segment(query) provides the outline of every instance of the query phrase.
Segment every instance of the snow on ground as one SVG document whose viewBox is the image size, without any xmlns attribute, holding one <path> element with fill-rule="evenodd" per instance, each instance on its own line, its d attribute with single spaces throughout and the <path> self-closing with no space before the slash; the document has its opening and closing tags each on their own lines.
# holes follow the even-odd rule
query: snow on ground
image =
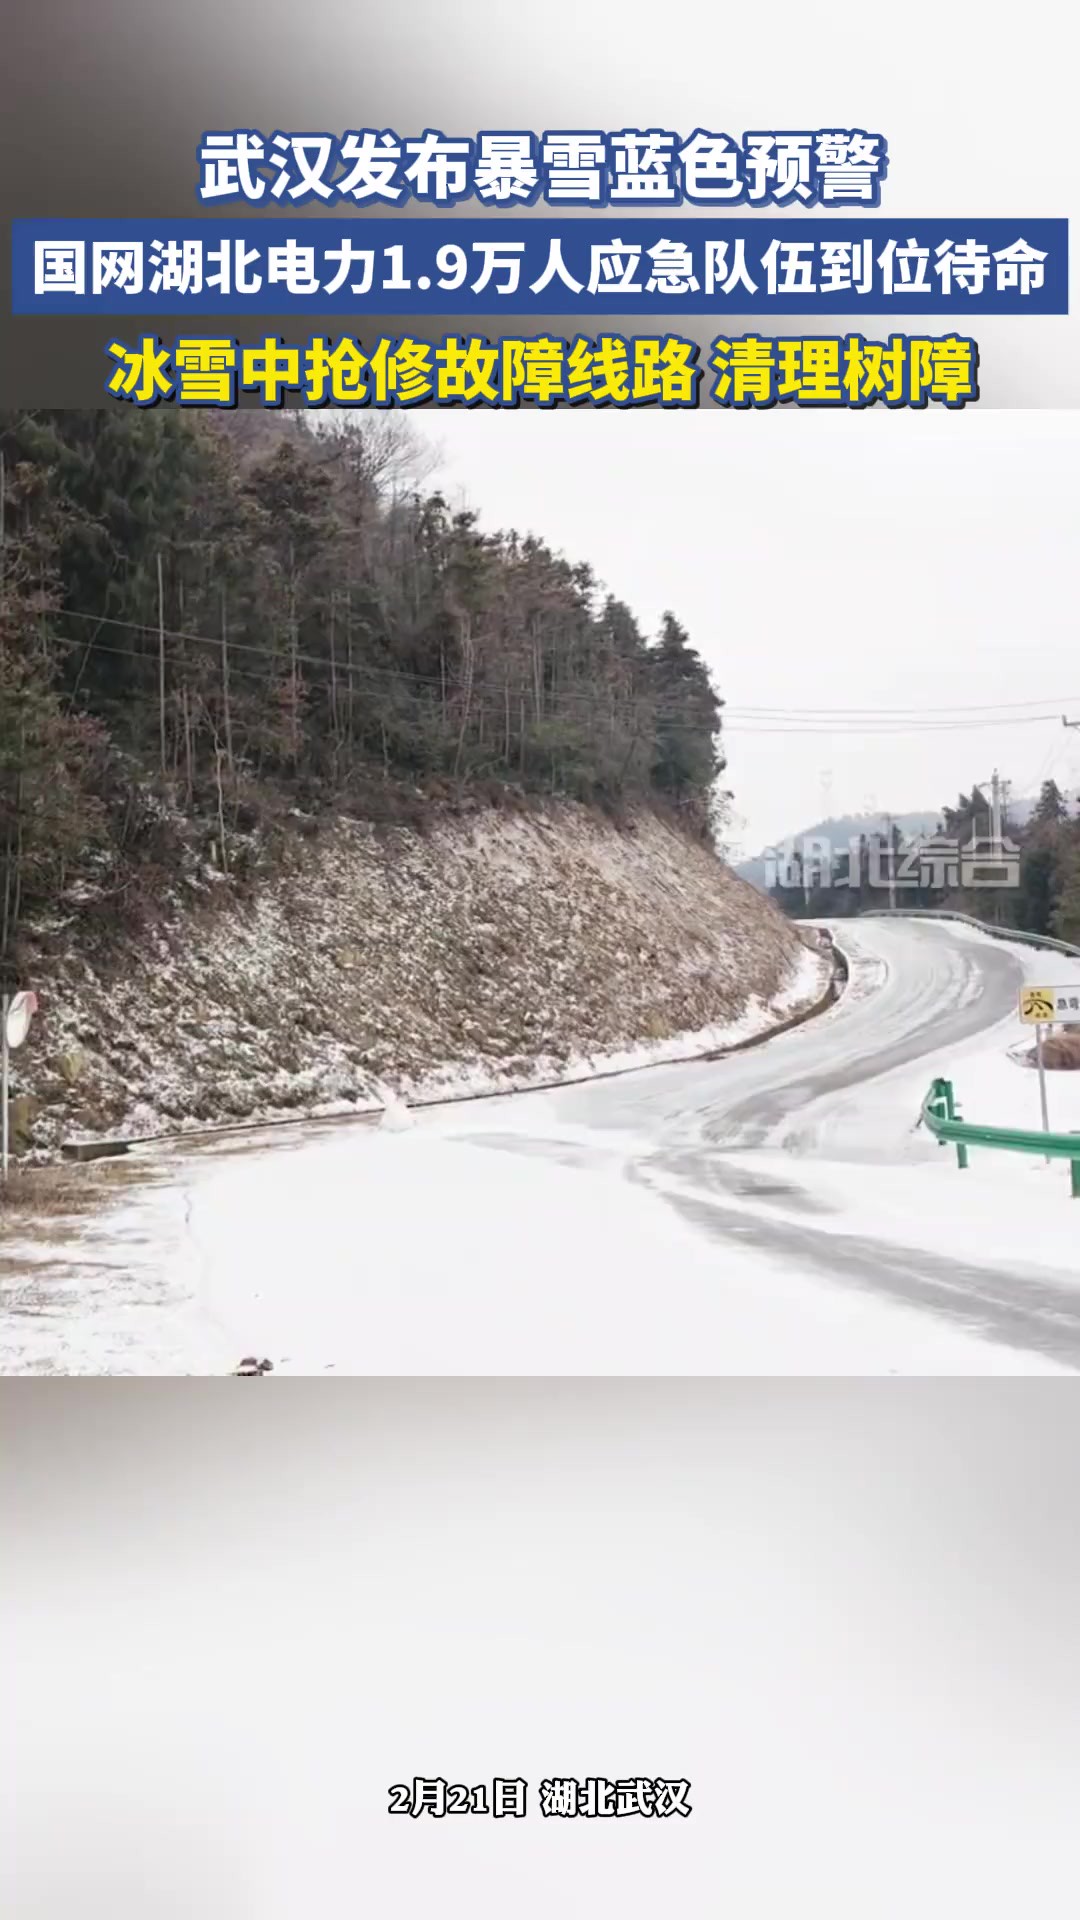
<svg viewBox="0 0 1080 1920">
<path fill-rule="evenodd" d="M 102 1266 L 97 1301 L 66 1302 L 39 1342 L 37 1363 L 68 1372 L 228 1372 L 245 1352 L 269 1357 L 280 1374 L 813 1374 L 1054 1372 L 1053 1366 L 990 1347 L 869 1297 L 819 1286 L 735 1246 L 716 1249 L 680 1223 L 658 1199 L 622 1178 L 621 1151 L 605 1169 L 592 1153 L 588 1172 L 472 1146 L 421 1125 L 406 1129 L 348 1129 L 287 1151 L 262 1153 L 200 1168 L 179 1209 L 161 1194 L 141 1197 L 111 1222 L 109 1238 L 118 1261 L 152 1236 L 165 1295 L 155 1312 L 143 1283 L 116 1280 Z M 33 1340 L 19 1355 L 23 1369 L 35 1365 Z"/>
<path fill-rule="evenodd" d="M 5 1240 L 0 1249 L 0 1296 L 3 1302 L 0 1371 L 6 1374 L 176 1374 L 230 1371 L 240 1357 L 217 1343 L 199 1289 L 199 1270 L 185 1234 L 188 1199 L 184 1188 L 163 1186 L 141 1189 L 94 1220 L 42 1237 Z"/>
<path fill-rule="evenodd" d="M 1067 1293 L 1077 1272 L 1080 1201 L 1070 1200 L 1067 1168 L 1003 1154 L 976 1154 L 966 1174 L 914 1124 L 931 1077 L 951 1074 L 966 1117 L 1025 1124 L 1037 1111 L 1037 1079 L 1010 1057 L 1024 1031 L 1006 1011 L 1020 978 L 1080 979 L 1080 966 L 965 935 L 874 922 L 842 934 L 854 957 L 851 989 L 829 1013 L 764 1046 L 711 1065 L 679 1064 L 563 1090 L 405 1113 L 396 1101 L 383 1128 L 357 1124 L 262 1136 L 205 1153 L 154 1150 L 164 1183 L 139 1189 L 61 1250 L 27 1246 L 26 1274 L 13 1289 L 2 1363 L 6 1371 L 229 1372 L 246 1352 L 270 1357 L 279 1373 L 565 1374 L 1036 1373 L 1070 1370 L 1076 1339 L 1056 1366 L 1053 1340 L 980 1338 L 977 1287 L 970 1316 L 946 1318 L 874 1283 L 875 1248 L 926 1248 L 1006 1273 L 1050 1266 Z M 820 1256 L 830 1233 L 866 1236 L 860 1284 L 841 1283 Z M 1080 1129 L 1080 1074 L 1050 1078 L 1051 1119 Z M 663 1189 L 668 1179 L 715 1209 L 700 1229 Z M 780 1253 L 760 1227 L 770 1219 L 799 1228 Z"/>
<path fill-rule="evenodd" d="M 971 1150 L 967 1170 L 958 1169 L 955 1152 L 915 1125 L 933 1077 L 951 1079 L 960 1116 L 972 1122 L 1038 1131 L 1042 1125 L 1037 1072 L 1020 1057 L 1034 1047 L 1034 1032 L 1013 1015 L 978 1035 L 838 1096 L 825 1113 L 815 1113 L 814 1158 L 808 1158 L 806 1137 L 798 1139 L 799 1156 L 785 1151 L 785 1173 L 794 1185 L 823 1199 L 829 1209 L 818 1222 L 822 1231 L 869 1233 L 893 1243 L 964 1255 L 979 1251 L 1001 1262 L 1037 1263 L 1075 1274 L 1080 1288 L 1080 1199 L 1072 1199 L 1068 1161 L 995 1150 Z M 1012 955 L 1029 982 L 1080 986 L 1080 960 L 1036 950 L 1017 942 L 994 942 Z M 1046 1074 L 1049 1124 L 1054 1133 L 1080 1132 L 1080 1072 L 1059 1071 Z M 751 1172 L 775 1167 L 777 1149 L 784 1151 L 796 1129 L 784 1121 L 761 1150 L 744 1156 Z M 950 922 L 950 935 L 979 949 L 988 943 L 977 930 Z"/>
</svg>

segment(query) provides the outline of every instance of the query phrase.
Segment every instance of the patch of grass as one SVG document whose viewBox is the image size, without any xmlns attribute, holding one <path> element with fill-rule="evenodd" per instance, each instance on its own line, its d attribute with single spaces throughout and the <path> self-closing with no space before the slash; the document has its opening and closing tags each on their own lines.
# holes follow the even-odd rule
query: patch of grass
<svg viewBox="0 0 1080 1920">
<path fill-rule="evenodd" d="M 126 1157 L 72 1165 L 24 1167 L 16 1163 L 11 1167 L 8 1180 L 0 1186 L 0 1237 L 17 1223 L 20 1229 L 53 1220 L 88 1214 L 125 1187 L 144 1184 L 156 1177 L 155 1170 L 148 1162 Z"/>
</svg>

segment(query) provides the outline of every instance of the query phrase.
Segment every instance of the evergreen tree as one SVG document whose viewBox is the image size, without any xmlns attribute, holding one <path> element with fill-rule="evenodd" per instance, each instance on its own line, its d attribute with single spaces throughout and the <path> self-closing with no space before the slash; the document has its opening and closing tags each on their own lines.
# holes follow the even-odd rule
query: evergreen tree
<svg viewBox="0 0 1080 1920">
<path fill-rule="evenodd" d="M 709 675 L 686 633 L 671 612 L 664 613 L 661 634 L 652 653 L 653 684 L 657 710 L 653 780 L 659 791 L 669 794 L 677 806 L 695 812 L 725 765 L 718 749 L 721 704 L 712 687 Z"/>
<path fill-rule="evenodd" d="M 613 806 L 661 800 L 704 836 L 722 819 L 720 705 L 705 665 L 672 613 L 651 645 L 624 604 L 536 535 L 482 530 L 473 513 L 452 513 L 442 495 L 422 492 L 406 423 L 351 420 L 319 432 L 303 417 L 197 416 L 138 409 L 0 414 L 3 467 L 0 766 L 6 928 L 68 881 L 76 855 L 67 826 L 73 817 L 113 867 L 166 856 L 167 822 L 205 820 L 215 859 L 228 870 L 240 825 L 303 807 L 350 806 L 369 814 L 417 807 L 417 783 L 443 793 L 524 788 Z"/>
<path fill-rule="evenodd" d="M 1080 945 L 1080 844 L 1074 834 L 1061 862 L 1057 895 L 1050 917 L 1050 929 L 1055 937 Z"/>
<path fill-rule="evenodd" d="M 1038 800 L 1032 814 L 1032 824 L 1038 827 L 1060 825 L 1068 819 L 1068 809 L 1067 804 L 1055 780 L 1051 778 L 1043 782 Z"/>
</svg>

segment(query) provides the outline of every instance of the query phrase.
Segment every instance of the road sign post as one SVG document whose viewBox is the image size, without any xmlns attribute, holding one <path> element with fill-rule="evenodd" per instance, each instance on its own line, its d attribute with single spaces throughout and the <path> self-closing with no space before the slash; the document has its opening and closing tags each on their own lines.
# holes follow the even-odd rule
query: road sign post
<svg viewBox="0 0 1080 1920">
<path fill-rule="evenodd" d="M 1035 1026 L 1035 1046 L 1043 1132 L 1050 1132 L 1045 1070 L 1044 1037 L 1047 1028 L 1053 1024 L 1080 1025 L 1080 981 L 1063 986 L 1026 986 L 1020 990 L 1018 1013 L 1022 1023 Z"/>
<path fill-rule="evenodd" d="M 0 997 L 0 1181 L 6 1182 L 8 1175 L 9 1149 L 9 1063 L 8 1018 L 11 996 L 5 992 Z"/>
<path fill-rule="evenodd" d="M 31 992 L 10 993 L 4 990 L 0 995 L 0 1182 L 6 1182 L 9 1170 L 10 1146 L 9 1091 L 10 1083 L 10 1053 L 25 1041 L 38 1005 L 36 995 Z"/>
<path fill-rule="evenodd" d="M 1050 987 L 1031 986 L 1021 989 L 1019 999 L 1019 1019 L 1026 1024 L 1040 1025 L 1052 1023 L 1057 1017 L 1056 999 L 1063 990 Z M 1080 995 L 1080 987 L 1072 990 Z"/>
<path fill-rule="evenodd" d="M 1049 1122 L 1043 1044 L 1044 1025 L 1040 1022 L 1036 1027 L 1036 1056 L 1039 1081 L 1040 1105 L 1043 1131 L 1048 1134 L 1050 1130 Z"/>
</svg>

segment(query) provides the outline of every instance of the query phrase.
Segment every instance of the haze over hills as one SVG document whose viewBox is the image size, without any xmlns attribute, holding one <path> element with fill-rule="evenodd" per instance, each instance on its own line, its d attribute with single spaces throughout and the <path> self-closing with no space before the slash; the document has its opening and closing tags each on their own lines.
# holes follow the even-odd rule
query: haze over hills
<svg viewBox="0 0 1080 1920">
<path fill-rule="evenodd" d="M 846 851 L 850 840 L 859 836 L 885 832 L 886 815 L 879 812 L 830 817 L 799 829 L 787 838 L 797 843 L 816 839 L 827 840 L 837 851 Z M 890 816 L 905 837 L 925 835 L 933 832 L 940 820 L 940 811 L 902 813 Z M 763 849 L 758 854 L 736 865 L 737 874 L 762 890 L 767 890 L 767 849 Z"/>
<path fill-rule="evenodd" d="M 901 812 L 890 815 L 880 811 L 829 817 L 799 829 L 776 844 L 777 848 L 789 842 L 800 843 L 817 839 L 829 841 L 838 852 L 845 852 L 852 837 L 884 832 L 886 820 L 890 818 L 905 838 L 919 838 L 933 833 L 941 824 L 942 808 L 932 811 Z M 762 849 L 758 854 L 734 865 L 736 873 L 760 889 L 767 890 L 767 849 Z M 1007 804 L 1007 818 L 1017 826 L 1026 825 L 1037 802 L 1037 795 L 1009 797 Z M 1075 812 L 1080 801 L 1080 790 L 1063 789 L 1063 795 L 1071 811 Z"/>
</svg>

